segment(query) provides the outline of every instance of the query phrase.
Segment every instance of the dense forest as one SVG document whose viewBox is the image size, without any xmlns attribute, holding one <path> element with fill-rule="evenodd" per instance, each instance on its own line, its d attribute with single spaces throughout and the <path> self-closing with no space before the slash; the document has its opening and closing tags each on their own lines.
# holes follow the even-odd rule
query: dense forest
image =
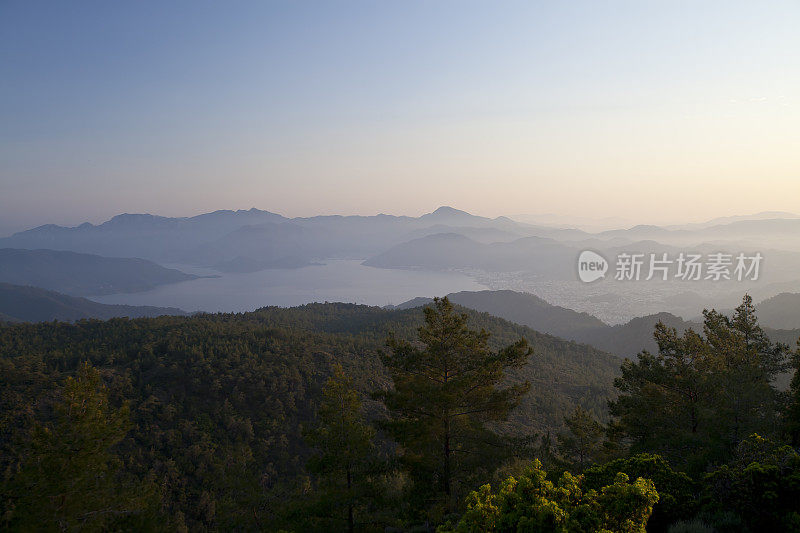
<svg viewBox="0 0 800 533">
<path fill-rule="evenodd" d="M 636 531 L 800 531 L 800 379 L 796 375 L 788 392 L 775 388 L 775 377 L 798 365 L 800 356 L 787 345 L 772 343 L 758 325 L 752 301 L 747 297 L 730 317 L 708 310 L 702 331 L 679 332 L 662 324 L 654 332 L 659 351 L 623 361 L 609 354 L 439 300 L 423 309 L 391 310 L 347 304 L 315 304 L 294 308 L 266 308 L 251 313 L 6 325 L 0 328 L 0 528 L 13 530 L 324 531 Z"/>
</svg>

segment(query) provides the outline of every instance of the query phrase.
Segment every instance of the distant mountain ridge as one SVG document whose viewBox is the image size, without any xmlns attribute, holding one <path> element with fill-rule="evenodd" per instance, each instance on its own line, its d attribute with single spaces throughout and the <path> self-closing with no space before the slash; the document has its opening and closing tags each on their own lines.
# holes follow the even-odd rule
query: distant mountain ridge
<svg viewBox="0 0 800 533">
<path fill-rule="evenodd" d="M 517 237 L 530 233 L 531 229 L 505 218 L 490 219 L 443 206 L 432 213 L 418 217 L 379 215 L 369 217 L 332 215 L 311 217 L 287 218 L 272 212 L 255 209 L 235 211 L 217 211 L 192 217 L 171 218 L 147 214 L 121 214 L 99 225 L 86 223 L 73 227 L 46 225 L 21 232 L 0 240 L 0 246 L 30 249 L 51 249 L 120 257 L 140 257 L 159 262 L 186 263 L 226 270 L 231 268 L 235 270 L 301 266 L 325 258 L 363 258 L 410 239 L 412 234 L 434 225 L 446 231 L 448 224 L 456 223 L 467 231 L 481 232 L 488 235 L 495 231 Z"/>
<path fill-rule="evenodd" d="M 103 304 L 79 297 L 75 297 L 35 287 L 14 285 L 0 282 L 0 321 L 11 322 L 47 322 L 56 320 L 66 322 L 89 318 L 104 319 L 119 317 L 135 318 L 168 315 L 187 316 L 186 312 L 180 309 L 145 306 L 111 305 Z"/>
<path fill-rule="evenodd" d="M 139 257 L 158 262 L 179 262 L 183 256 L 203 244 L 221 238 L 243 226 L 267 223 L 280 223 L 289 219 L 267 211 L 252 209 L 245 211 L 217 211 L 190 217 L 165 217 L 148 214 L 120 214 L 98 225 L 86 223 L 73 227 L 50 225 L 41 226 L 15 234 L 0 241 L 0 247 L 10 247 L 30 249 L 48 249 L 86 253 L 115 257 Z"/>
<path fill-rule="evenodd" d="M 609 327 L 605 323 L 592 315 L 553 305 L 532 294 L 507 290 L 487 291 L 463 291 L 446 295 L 453 303 L 503 318 L 512 322 L 528 326 L 537 331 L 573 341 L 575 336 L 580 331 Z M 427 305 L 434 300 L 430 298 L 419 297 L 394 307 L 398 309 L 405 309 Z"/>
<path fill-rule="evenodd" d="M 702 322 L 688 321 L 669 313 L 664 312 L 635 318 L 624 324 L 611 326 L 591 315 L 553 305 L 532 294 L 506 290 L 496 291 L 481 291 L 466 291 L 447 295 L 451 301 L 465 307 L 496 316 L 560 338 L 590 345 L 602 351 L 624 357 L 633 358 L 644 349 L 654 354 L 658 349 L 653 337 L 654 325 L 659 322 L 676 329 L 680 333 L 690 328 L 702 332 Z M 800 328 L 779 328 L 762 318 L 761 323 L 769 337 L 775 342 L 783 342 L 793 346 L 800 337 Z M 398 309 L 407 309 L 426 305 L 432 302 L 430 298 L 419 297 L 394 307 Z M 757 304 L 757 316 L 762 317 L 761 305 Z"/>
<path fill-rule="evenodd" d="M 593 233 L 575 228 L 519 222 L 506 217 L 481 217 L 447 205 L 419 217 L 387 215 L 361 216 L 330 215 L 292 218 L 260 209 L 215 211 L 190 217 L 168 217 L 146 214 L 120 214 L 101 224 L 83 224 L 70 228 L 47 224 L 0 240 L 0 247 L 34 250 L 47 249 L 113 257 L 135 257 L 158 263 L 208 269 L 227 274 L 248 273 L 268 269 L 294 269 L 336 259 L 357 260 L 376 268 L 454 271 L 474 278 L 484 285 L 539 291 L 542 283 L 556 283 L 549 294 L 566 305 L 580 297 L 581 286 L 577 286 L 577 258 L 582 250 L 594 250 L 612 262 L 619 253 L 669 253 L 673 259 L 679 252 L 716 253 L 763 252 L 765 259 L 759 283 L 720 282 L 716 286 L 693 289 L 710 306 L 727 306 L 736 300 L 728 297 L 746 289 L 767 298 L 783 291 L 794 292 L 800 281 L 800 219 L 785 213 L 767 213 L 714 220 L 699 225 L 669 226 L 642 225 Z M 664 294 L 654 283 L 636 285 L 628 302 L 610 303 L 586 310 L 614 322 L 663 311 L 688 317 L 694 316 L 695 305 L 682 305 L 679 295 L 690 292 L 689 285 L 672 285 L 677 295 Z M 28 283 L 78 295 L 100 294 L 59 285 L 43 285 L 27 278 L 0 279 L 14 283 Z M 594 287 L 611 295 L 620 293 L 612 274 Z M 649 298 L 649 293 L 658 288 L 665 304 Z"/>
<path fill-rule="evenodd" d="M 800 218 L 799 214 L 781 211 L 764 211 L 748 215 L 738 215 L 714 218 L 705 222 L 667 226 L 667 229 L 685 229 L 704 228 L 719 225 L 729 224 L 735 222 L 751 220 L 778 219 L 796 219 Z"/>
<path fill-rule="evenodd" d="M 458 233 L 441 233 L 416 239 L 400 244 L 364 261 L 364 265 L 383 268 L 420 268 L 432 270 L 471 269 L 495 272 L 514 271 L 533 271 L 559 279 L 574 279 L 574 274 L 569 270 L 565 271 L 564 265 L 574 265 L 579 248 L 547 238 L 535 237 L 523 237 L 510 242 L 480 243 Z"/>
<path fill-rule="evenodd" d="M 759 318 L 765 323 L 769 324 L 771 328 L 790 330 L 795 329 L 800 329 L 800 294 L 796 293 L 788 293 L 784 292 L 770 298 L 765 299 L 757 304 L 758 314 Z"/>
<path fill-rule="evenodd" d="M 106 257 L 90 254 L 40 249 L 34 250 L 3 248 L 0 251 L 0 282 L 18 285 L 28 285 L 56 291 L 75 296 L 99 295 L 123 292 L 135 292 L 149 290 L 161 285 L 196 279 L 198 276 L 167 268 L 143 259 Z"/>
</svg>

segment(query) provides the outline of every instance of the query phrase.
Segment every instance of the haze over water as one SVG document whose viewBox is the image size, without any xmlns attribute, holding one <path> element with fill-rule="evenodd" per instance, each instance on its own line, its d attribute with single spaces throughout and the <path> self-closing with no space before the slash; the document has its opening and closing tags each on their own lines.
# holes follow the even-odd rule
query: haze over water
<svg viewBox="0 0 800 533">
<path fill-rule="evenodd" d="M 91 298 L 102 303 L 178 307 L 187 311 L 230 312 L 250 311 L 264 306 L 294 306 L 314 302 L 346 302 L 382 306 L 389 304 L 399 304 L 418 296 L 440 295 L 466 290 L 480 290 L 488 288 L 465 275 L 449 272 L 430 272 L 372 268 L 353 260 L 330 260 L 323 264 L 294 269 L 272 269 L 251 273 L 224 274 L 216 278 L 204 278 L 160 287 L 150 291 L 128 294 L 117 294 Z M 218 273 L 212 271 L 204 272 L 188 266 L 176 265 L 186 272 L 213 275 Z"/>
</svg>

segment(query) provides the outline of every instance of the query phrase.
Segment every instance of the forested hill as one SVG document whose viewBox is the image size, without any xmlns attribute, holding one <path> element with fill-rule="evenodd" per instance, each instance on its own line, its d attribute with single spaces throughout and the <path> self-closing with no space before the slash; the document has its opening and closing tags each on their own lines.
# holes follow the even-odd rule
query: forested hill
<svg viewBox="0 0 800 533">
<path fill-rule="evenodd" d="M 423 319 L 421 309 L 391 310 L 354 304 L 326 303 L 289 308 L 271 307 L 240 314 L 202 314 L 195 317 L 162 317 L 154 319 L 95 321 L 80 321 L 73 326 L 62 324 L 17 325 L 1 331 L 0 357 L 38 353 L 45 364 L 71 368 L 87 353 L 92 363 L 100 366 L 122 355 L 130 365 L 142 364 L 144 353 L 168 361 L 172 353 L 195 352 L 205 346 L 215 346 L 212 354 L 206 353 L 199 361 L 213 363 L 211 355 L 260 357 L 259 347 L 249 344 L 253 335 L 268 338 L 282 345 L 284 338 L 305 337 L 312 350 L 352 368 L 365 390 L 372 384 L 385 382 L 385 377 L 378 355 L 390 333 L 401 339 L 414 339 Z M 495 349 L 525 337 L 535 351 L 527 366 L 520 370 L 517 378 L 529 380 L 536 385 L 518 414 L 519 420 L 539 430 L 561 425 L 562 416 L 578 403 L 600 415 L 605 411 L 605 399 L 611 395 L 613 378 L 619 371 L 619 359 L 589 346 L 567 341 L 491 315 L 464 308 L 458 308 L 470 317 L 470 327 L 486 329 L 491 335 L 489 343 Z M 241 333 L 243 337 L 233 346 L 226 340 Z M 528 411 L 544 409 L 546 414 L 529 415 Z M 62 359 L 71 353 L 68 362 Z M 299 360 L 285 363 L 299 364 Z"/>
<path fill-rule="evenodd" d="M 619 371 L 619 359 L 590 346 L 564 340 L 494 316 L 459 306 L 459 311 L 468 314 L 470 327 L 486 329 L 491 335 L 489 345 L 494 349 L 510 344 L 524 336 L 535 351 L 527 366 L 518 372 L 518 378 L 530 380 L 534 387 L 518 413 L 511 419 L 527 427 L 545 429 L 560 425 L 564 414 L 577 402 L 601 416 L 605 413 L 605 398 L 609 397 L 613 388 L 613 378 Z M 421 309 L 391 310 L 359 305 L 335 303 L 331 304 L 312 304 L 291 308 L 265 308 L 243 315 L 270 327 L 354 336 L 366 344 L 370 350 L 380 349 L 389 333 L 405 339 L 415 339 L 417 329 L 422 323 Z M 550 420 L 546 423 L 543 416 Z"/>
<path fill-rule="evenodd" d="M 269 507 L 265 500 L 280 491 L 262 489 L 301 474 L 308 454 L 301 432 L 313 419 L 320 392 L 334 362 L 339 362 L 364 394 L 388 386 L 390 381 L 377 353 L 391 332 L 402 338 L 413 339 L 422 320 L 421 309 L 394 311 L 349 304 L 315 304 L 291 309 L 267 308 L 244 314 L 213 314 L 193 316 L 79 321 L 75 324 L 57 323 L 21 324 L 0 327 L 0 387 L 5 392 L 0 399 L 0 442 L 12 448 L 0 450 L 5 470 L 15 441 L 33 417 L 48 418 L 54 393 L 82 362 L 87 360 L 101 371 L 116 405 L 129 402 L 134 428 L 123 443 L 131 462 L 127 467 L 141 476 L 152 467 L 160 479 L 170 479 L 165 489 L 171 512 L 190 527 L 209 523 L 208 508 L 195 504 L 203 498 L 214 503 L 214 522 L 222 529 L 252 525 L 253 508 Z M 618 370 L 618 359 L 588 346 L 564 341 L 488 315 L 468 310 L 471 326 L 492 332 L 491 345 L 496 346 L 526 337 L 535 351 L 528 363 L 510 378 L 530 380 L 533 387 L 508 424 L 519 435 L 562 426 L 563 416 L 579 403 L 600 414 L 612 390 L 612 381 Z"/>
<path fill-rule="evenodd" d="M 521 324 L 526 325 L 538 331 L 551 334 L 563 338 L 585 342 L 580 339 L 581 334 L 607 329 L 609 326 L 593 315 L 554 305 L 531 293 L 508 290 L 485 290 L 481 291 L 463 291 L 446 295 L 450 301 L 461 306 L 485 312 Z M 432 302 L 432 298 L 418 297 L 396 306 L 397 309 L 406 309 L 423 306 Z"/>
</svg>

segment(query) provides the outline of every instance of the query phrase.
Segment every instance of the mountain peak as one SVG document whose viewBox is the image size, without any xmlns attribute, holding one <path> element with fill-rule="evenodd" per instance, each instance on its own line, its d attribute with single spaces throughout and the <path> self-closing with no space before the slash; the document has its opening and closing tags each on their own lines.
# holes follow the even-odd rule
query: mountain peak
<svg viewBox="0 0 800 533">
<path fill-rule="evenodd" d="M 456 209 L 450 206 L 441 206 L 431 213 L 425 214 L 422 218 L 443 217 L 462 216 L 470 217 L 474 216 L 465 211 Z"/>
</svg>

